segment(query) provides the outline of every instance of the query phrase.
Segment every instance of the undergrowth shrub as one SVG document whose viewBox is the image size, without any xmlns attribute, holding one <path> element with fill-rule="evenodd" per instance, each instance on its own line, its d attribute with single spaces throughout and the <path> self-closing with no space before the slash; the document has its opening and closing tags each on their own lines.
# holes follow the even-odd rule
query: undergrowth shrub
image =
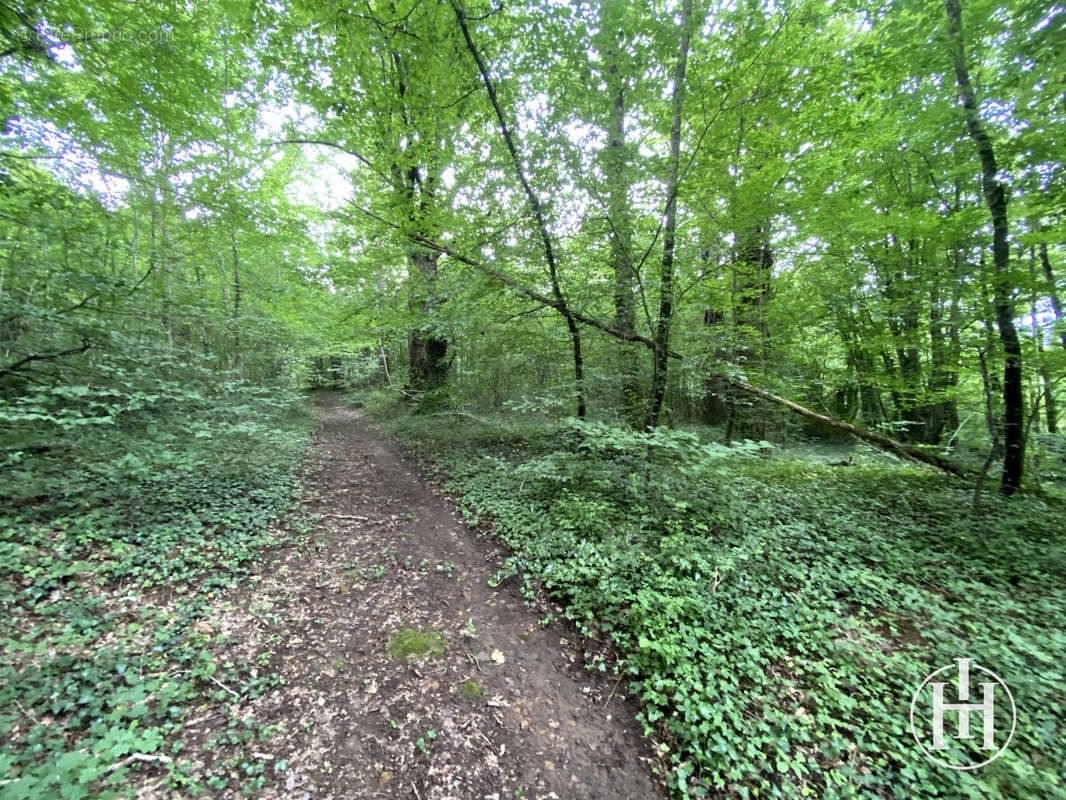
<svg viewBox="0 0 1066 800">
<path fill-rule="evenodd" d="M 192 794 L 198 788 L 185 781 L 175 735 L 188 711 L 208 698 L 231 701 L 211 679 L 242 687 L 242 697 L 254 696 L 281 680 L 276 676 L 252 677 L 249 665 L 215 662 L 202 626 L 197 626 L 214 591 L 240 580 L 265 545 L 277 544 L 292 532 L 274 524 L 295 498 L 296 475 L 309 429 L 306 404 L 292 392 L 218 379 L 212 365 L 153 351 L 154 361 L 115 359 L 95 366 L 93 378 L 80 384 L 37 387 L 0 401 L 0 418 L 5 424 L 0 507 L 0 643 L 0 799 L 108 798 L 126 794 L 130 771 L 151 763 L 168 767 L 170 785 Z"/>
<path fill-rule="evenodd" d="M 1032 497 L 990 498 L 981 517 L 969 516 L 969 488 L 951 478 L 920 469 L 879 465 L 843 468 L 756 457 L 757 444 L 729 448 L 703 442 L 694 434 L 661 430 L 644 434 L 588 421 L 544 425 L 520 438 L 498 432 L 490 420 L 455 417 L 431 423 L 392 412 L 388 427 L 424 448 L 446 472 L 470 519 L 490 518 L 498 535 L 512 547 L 511 569 L 541 582 L 586 635 L 610 637 L 624 659 L 618 668 L 642 702 L 641 718 L 662 749 L 677 796 L 964 798 L 1066 797 L 1066 749 L 1063 744 L 1066 584 L 1060 512 Z M 1004 678 L 1018 706 L 1017 730 L 1008 749 L 992 764 L 974 772 L 945 769 L 926 759 L 911 736 L 908 714 L 913 694 L 928 673 L 968 656 Z"/>
</svg>

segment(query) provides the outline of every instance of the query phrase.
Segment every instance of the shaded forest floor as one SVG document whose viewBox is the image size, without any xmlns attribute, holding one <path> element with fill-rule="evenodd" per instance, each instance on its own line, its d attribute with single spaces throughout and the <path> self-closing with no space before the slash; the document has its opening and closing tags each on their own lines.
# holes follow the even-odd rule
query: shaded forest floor
<svg viewBox="0 0 1066 800">
<path fill-rule="evenodd" d="M 304 397 L 240 384 L 214 385 L 206 372 L 202 381 L 170 382 L 112 405 L 111 425 L 49 427 L 49 448 L 10 448 L 0 489 L 0 800 L 267 798 L 661 798 L 660 775 L 676 797 L 1066 797 L 1061 738 L 1066 558 L 1059 505 L 1028 495 L 1008 499 L 991 490 L 975 515 L 969 485 L 928 469 L 872 463 L 861 453 L 848 468 L 767 455 L 753 442 L 724 447 L 685 430 L 632 431 L 598 421 L 554 420 L 528 413 L 476 415 L 463 410 L 417 411 L 390 393 L 318 394 L 314 421 Z M 1017 729 L 1003 756 L 981 771 L 946 770 L 923 758 L 908 727 L 908 704 L 925 676 L 965 655 L 1003 676 L 1017 702 Z M 89 417 L 107 395 L 83 386 Z M 957 745 L 960 759 L 982 754 Z"/>
<path fill-rule="evenodd" d="M 248 751 L 244 763 L 274 765 L 261 770 L 261 796 L 292 798 L 609 798 L 613 800 L 660 797 L 650 744 L 642 738 L 618 682 L 586 671 L 576 637 L 559 623 L 540 624 L 550 609 L 531 610 L 512 580 L 494 581 L 501 553 L 455 518 L 443 500 L 421 483 L 403 452 L 370 429 L 334 395 L 318 396 L 319 420 L 306 469 L 306 507 L 321 520 L 302 545 L 282 547 L 268 554 L 248 580 L 222 594 L 201 624 L 230 645 L 217 659 L 260 664 L 262 673 L 279 673 L 285 684 L 186 731 L 187 754 L 205 775 L 227 754 L 227 736 L 237 719 L 255 719 L 270 735 L 256 746 L 231 735 L 229 749 Z"/>
</svg>

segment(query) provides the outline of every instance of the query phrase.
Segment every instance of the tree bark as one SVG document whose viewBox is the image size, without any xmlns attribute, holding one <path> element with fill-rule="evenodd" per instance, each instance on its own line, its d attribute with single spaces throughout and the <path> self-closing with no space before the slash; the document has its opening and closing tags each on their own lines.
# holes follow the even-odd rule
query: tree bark
<svg viewBox="0 0 1066 800">
<path fill-rule="evenodd" d="M 448 358 L 448 339 L 420 328 L 409 331 L 408 340 L 409 372 L 408 382 L 411 389 L 419 392 L 437 390 L 444 386 L 450 370 L 450 362 Z M 408 251 L 408 259 L 428 285 L 427 292 L 431 292 L 436 278 L 439 253 L 419 248 Z M 424 318 L 430 315 L 435 306 L 433 299 L 427 295 L 417 303 L 419 314 Z"/>
<path fill-rule="evenodd" d="M 600 36 L 609 105 L 607 129 L 608 141 L 604 154 L 604 168 L 608 191 L 607 214 L 611 247 L 610 251 L 614 282 L 614 328 L 623 331 L 634 332 L 636 328 L 635 271 L 632 261 L 632 227 L 630 219 L 628 163 L 625 144 L 625 86 L 621 71 L 622 57 L 617 40 L 622 24 L 621 14 L 626 5 L 619 0 L 606 0 L 602 4 L 600 18 Z M 635 427 L 643 422 L 640 394 L 638 353 L 632 343 L 619 341 L 616 346 L 616 364 L 621 381 L 619 403 L 622 420 Z"/>
<path fill-rule="evenodd" d="M 930 371 L 928 388 L 931 396 L 925 416 L 926 431 L 922 441 L 938 445 L 945 430 L 950 434 L 958 427 L 958 415 L 955 394 L 957 383 L 957 356 L 950 350 L 951 337 L 944 325 L 950 326 L 953 321 L 944 319 L 944 311 L 940 294 L 939 276 L 933 275 L 930 289 L 929 304 Z"/>
<path fill-rule="evenodd" d="M 982 169 L 982 188 L 993 226 L 993 240 L 992 249 L 994 270 L 993 291 L 997 326 L 1004 355 L 1003 388 L 1004 420 L 1003 429 L 1004 457 L 1001 491 L 1009 496 L 1018 490 L 1023 475 L 1025 449 L 1023 379 L 1020 341 L 1014 322 L 1014 311 L 1011 294 L 1008 234 L 1007 197 L 1004 187 L 998 179 L 998 169 L 993 144 L 981 119 L 966 61 L 960 0 L 944 0 L 953 44 L 952 56 L 959 95 L 963 106 L 967 130 L 977 149 Z"/>
<path fill-rule="evenodd" d="M 769 297 L 773 262 L 773 253 L 764 224 L 755 224 L 736 232 L 736 257 L 732 272 L 732 318 L 735 353 L 733 359 L 748 377 L 765 366 L 768 334 L 766 320 L 766 303 Z M 728 442 L 735 433 L 744 438 L 763 440 L 766 436 L 767 409 L 763 403 L 756 401 L 746 408 L 738 407 L 735 396 L 729 398 L 729 423 L 726 436 Z"/>
<path fill-rule="evenodd" d="M 1055 277 L 1048 253 L 1047 243 L 1040 242 L 1038 249 L 1042 270 L 1047 283 L 1048 296 L 1052 305 L 1056 326 L 1061 322 L 1063 313 L 1061 300 L 1058 293 Z M 1060 329 L 1059 335 L 1062 345 L 1066 349 L 1066 329 Z"/>
<path fill-rule="evenodd" d="M 682 0 L 678 57 L 673 79 L 672 111 L 663 248 L 660 275 L 660 305 L 654 340 L 653 367 L 650 396 L 644 425 L 649 430 L 658 425 L 666 384 L 669 359 L 669 341 L 674 302 L 673 288 L 677 201 L 679 175 L 680 147 L 685 81 L 690 40 L 690 22 L 692 14 L 692 0 Z"/>
<path fill-rule="evenodd" d="M 1057 433 L 1057 412 L 1051 379 L 1048 368 L 1044 362 L 1044 333 L 1038 321 L 1037 302 L 1037 294 L 1035 277 L 1036 269 L 1036 255 L 1034 246 L 1030 246 L 1030 274 L 1033 279 L 1033 288 L 1030 300 L 1030 311 L 1032 326 L 1032 335 L 1036 345 L 1037 351 L 1038 366 L 1037 371 L 1041 379 L 1041 395 L 1044 405 L 1047 431 L 1052 434 Z"/>
</svg>

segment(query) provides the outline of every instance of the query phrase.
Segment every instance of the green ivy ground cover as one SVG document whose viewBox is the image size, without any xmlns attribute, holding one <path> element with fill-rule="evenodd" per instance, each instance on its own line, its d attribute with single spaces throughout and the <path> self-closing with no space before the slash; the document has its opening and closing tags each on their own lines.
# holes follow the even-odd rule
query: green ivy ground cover
<svg viewBox="0 0 1066 800">
<path fill-rule="evenodd" d="M 214 682 L 243 687 L 242 696 L 254 696 L 281 681 L 277 674 L 251 678 L 249 665 L 214 660 L 201 619 L 214 592 L 239 580 L 264 546 L 282 542 L 300 526 L 291 518 L 286 528 L 274 524 L 295 499 L 296 475 L 309 430 L 307 409 L 295 394 L 232 382 L 162 378 L 158 363 L 154 369 L 102 386 L 69 386 L 35 392 L 0 407 L 10 432 L 50 443 L 43 452 L 17 443 L 5 448 L 0 544 L 0 648 L 0 799 L 105 798 L 129 793 L 131 770 L 165 766 L 169 784 L 188 796 L 224 786 L 236 769 L 225 767 L 204 786 L 185 780 L 177 731 L 192 709 L 207 702 L 228 703 L 234 700 Z M 263 732 L 235 721 L 239 733 L 252 740 Z M 242 776 L 252 790 L 257 777 L 253 769 Z"/>
<path fill-rule="evenodd" d="M 429 451 L 472 518 L 491 519 L 496 533 L 515 550 L 508 564 L 520 577 L 536 579 L 564 605 L 567 614 L 587 635 L 611 638 L 622 658 L 620 667 L 594 661 L 592 668 L 620 670 L 643 703 L 642 720 L 664 751 L 678 796 L 956 798 L 1049 798 L 1066 796 L 1066 746 L 1063 742 L 1066 630 L 1062 513 L 1031 497 L 987 498 L 982 516 L 970 517 L 970 489 L 951 478 L 912 468 L 836 467 L 757 457 L 757 446 L 723 448 L 682 432 L 635 433 L 595 423 L 568 422 L 559 428 L 438 415 L 393 418 L 391 429 Z M 982 769 L 961 772 L 936 765 L 923 756 L 909 730 L 910 701 L 925 675 L 967 656 L 1004 678 L 1018 706 L 1017 732 L 1004 754 Z"/>
</svg>

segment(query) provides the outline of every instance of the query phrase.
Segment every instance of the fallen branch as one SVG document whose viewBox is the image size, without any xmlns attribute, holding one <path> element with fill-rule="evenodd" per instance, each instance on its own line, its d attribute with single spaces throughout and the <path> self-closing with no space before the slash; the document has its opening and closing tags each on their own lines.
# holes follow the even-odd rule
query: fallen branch
<svg viewBox="0 0 1066 800">
<path fill-rule="evenodd" d="M 198 718 L 186 723 L 184 723 L 182 727 L 187 728 L 194 727 L 216 718 L 222 716 L 221 712 L 216 712 Z"/>
<path fill-rule="evenodd" d="M 172 763 L 172 759 L 166 756 L 156 754 L 134 753 L 109 767 L 106 771 L 108 773 L 115 771 L 136 761 L 151 763 L 160 763 L 167 764 Z"/>
<path fill-rule="evenodd" d="M 727 379 L 727 382 L 739 390 L 785 407 L 807 418 L 849 433 L 860 439 L 881 449 L 902 457 L 919 461 L 963 478 L 970 478 L 975 472 L 970 466 L 932 451 L 919 448 L 900 442 L 882 434 L 815 412 L 805 407 L 739 380 Z"/>
<path fill-rule="evenodd" d="M 27 365 L 36 361 L 55 360 L 66 356 L 84 353 L 92 347 L 94 343 L 91 340 L 83 339 L 83 346 L 53 353 L 33 354 L 24 357 L 0 369 L 0 377 L 16 372 Z"/>
<path fill-rule="evenodd" d="M 19 709 L 21 713 L 33 722 L 38 725 L 44 724 L 37 717 L 30 712 L 16 699 L 15 702 Z"/>
<path fill-rule="evenodd" d="M 240 696 L 238 693 L 217 679 L 213 676 L 209 676 L 212 681 L 235 697 L 239 698 Z"/>
</svg>

